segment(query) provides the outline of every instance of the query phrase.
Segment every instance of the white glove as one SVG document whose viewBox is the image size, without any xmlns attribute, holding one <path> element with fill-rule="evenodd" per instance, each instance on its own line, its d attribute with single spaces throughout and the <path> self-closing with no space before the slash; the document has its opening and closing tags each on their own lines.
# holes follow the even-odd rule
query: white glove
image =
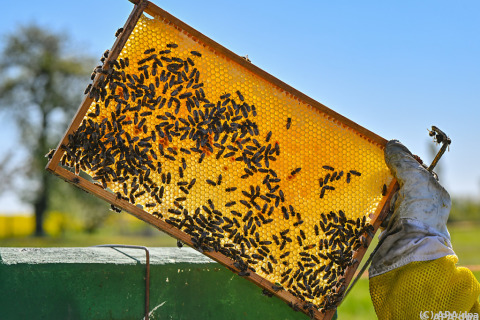
<svg viewBox="0 0 480 320">
<path fill-rule="evenodd" d="M 449 194 L 438 182 L 431 173 L 416 161 L 408 149 L 398 141 L 392 140 L 387 143 L 385 150 L 385 162 L 399 183 L 400 188 L 397 194 L 390 228 L 381 233 L 379 239 L 383 241 L 373 258 L 369 271 L 369 276 L 373 277 L 403 266 L 414 261 L 423 261 L 434 260 L 447 255 L 454 255 L 448 231 L 446 225 L 451 206 L 451 202 Z"/>
</svg>

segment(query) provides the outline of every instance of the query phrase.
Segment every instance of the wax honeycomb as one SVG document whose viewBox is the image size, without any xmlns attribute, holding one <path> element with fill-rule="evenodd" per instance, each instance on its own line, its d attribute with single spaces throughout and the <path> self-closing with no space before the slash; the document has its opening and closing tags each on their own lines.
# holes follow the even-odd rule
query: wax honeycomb
<svg viewBox="0 0 480 320">
<path fill-rule="evenodd" d="M 85 90 L 94 100 L 79 127 L 62 147 L 65 153 L 61 161 L 63 165 L 89 174 L 97 184 L 188 234 L 195 248 L 201 251 L 218 251 L 234 261 L 241 277 L 254 272 L 276 285 L 274 290 L 287 290 L 316 309 L 330 309 L 340 299 L 345 287 L 342 278 L 346 268 L 359 262 L 352 258 L 354 251 L 366 244 L 366 238 L 372 232 L 371 215 L 375 213 L 383 196 L 382 187 L 390 182 L 391 177 L 383 159 L 383 148 L 341 122 L 311 106 L 204 44 L 162 17 L 148 18 L 142 15 L 117 59 L 96 69 L 94 75 L 100 74 L 100 81 Z"/>
</svg>

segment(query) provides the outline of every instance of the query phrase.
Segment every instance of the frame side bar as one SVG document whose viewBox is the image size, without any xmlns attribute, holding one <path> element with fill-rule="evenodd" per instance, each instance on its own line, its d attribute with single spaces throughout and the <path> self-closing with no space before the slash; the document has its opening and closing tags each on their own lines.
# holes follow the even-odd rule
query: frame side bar
<svg viewBox="0 0 480 320">
<path fill-rule="evenodd" d="M 120 53 L 128 39 L 136 24 L 145 9 L 148 1 L 140 0 L 138 2 L 134 7 L 124 26 L 124 30 L 117 38 L 110 51 L 109 55 L 103 65 L 108 66 L 109 62 L 116 59 Z M 84 98 L 77 111 L 66 132 L 57 147 L 50 161 L 47 163 L 46 170 L 51 172 L 55 171 L 63 154 L 63 150 L 61 150 L 61 146 L 68 142 L 68 136 L 78 128 L 90 106 L 93 100 L 88 93 Z M 92 87 L 96 85 L 99 82 L 100 74 L 97 74 L 93 82 Z"/>
</svg>

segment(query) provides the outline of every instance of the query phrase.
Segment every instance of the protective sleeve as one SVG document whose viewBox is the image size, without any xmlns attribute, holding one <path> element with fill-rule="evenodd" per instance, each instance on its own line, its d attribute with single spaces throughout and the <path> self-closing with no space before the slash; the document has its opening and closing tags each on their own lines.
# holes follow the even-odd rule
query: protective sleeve
<svg viewBox="0 0 480 320">
<path fill-rule="evenodd" d="M 369 272 L 370 278 L 395 269 L 414 261 L 425 261 L 437 259 L 447 255 L 455 255 L 450 241 L 450 237 L 446 225 L 451 205 L 450 195 L 438 182 L 431 173 L 416 161 L 408 149 L 395 139 L 387 143 L 385 151 L 385 160 L 392 173 L 396 178 L 400 186 L 394 206 L 394 214 L 391 223 L 391 227 L 380 235 L 380 239 L 383 241 L 373 259 Z"/>
</svg>

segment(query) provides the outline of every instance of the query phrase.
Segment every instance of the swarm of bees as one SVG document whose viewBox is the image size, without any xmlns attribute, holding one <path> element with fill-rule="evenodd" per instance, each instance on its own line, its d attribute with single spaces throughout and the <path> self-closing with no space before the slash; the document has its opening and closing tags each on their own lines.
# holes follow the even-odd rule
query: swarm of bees
<svg viewBox="0 0 480 320">
<path fill-rule="evenodd" d="M 333 310 L 342 298 L 346 285 L 344 277 L 346 269 L 359 263 L 354 257 L 355 250 L 368 245 L 367 237 L 373 237 L 373 227 L 364 216 L 353 219 L 340 210 L 318 214 L 316 220 L 308 219 L 290 203 L 282 182 L 303 175 L 302 166 L 292 166 L 286 179 L 275 170 L 275 164 L 282 155 L 282 149 L 272 130 L 262 131 L 256 121 L 257 109 L 246 93 L 239 90 L 224 93 L 217 98 L 208 97 L 208 84 L 202 80 L 201 70 L 196 65 L 203 53 L 196 51 L 181 51 L 177 43 L 167 43 L 163 48 L 151 47 L 143 51 L 140 58 L 132 61 L 127 57 L 108 61 L 109 51 L 105 52 L 101 60 L 102 64 L 94 69 L 91 79 L 97 79 L 84 90 L 93 101 L 88 112 L 77 130 L 68 136 L 68 143 L 61 145 L 64 154 L 61 160 L 62 165 L 73 168 L 77 175 L 82 169 L 102 188 L 111 190 L 118 198 L 143 207 L 145 211 L 175 227 L 189 236 L 195 249 L 201 252 L 219 252 L 232 260 L 239 276 L 247 276 L 256 273 L 276 284 L 271 288 L 274 292 L 286 290 L 305 303 L 300 306 L 292 304 L 292 308 L 308 310 Z M 318 197 L 322 199 L 340 183 L 349 183 L 363 174 L 356 170 L 337 170 L 329 165 L 323 165 L 324 176 L 318 178 Z M 201 169 L 202 164 L 211 166 L 218 162 L 219 172 L 207 177 Z M 285 130 L 290 130 L 297 124 L 295 117 L 290 116 L 285 119 Z M 116 212 L 122 211 L 112 204 L 111 209 Z M 264 294 L 272 296 L 267 289 Z"/>
</svg>

